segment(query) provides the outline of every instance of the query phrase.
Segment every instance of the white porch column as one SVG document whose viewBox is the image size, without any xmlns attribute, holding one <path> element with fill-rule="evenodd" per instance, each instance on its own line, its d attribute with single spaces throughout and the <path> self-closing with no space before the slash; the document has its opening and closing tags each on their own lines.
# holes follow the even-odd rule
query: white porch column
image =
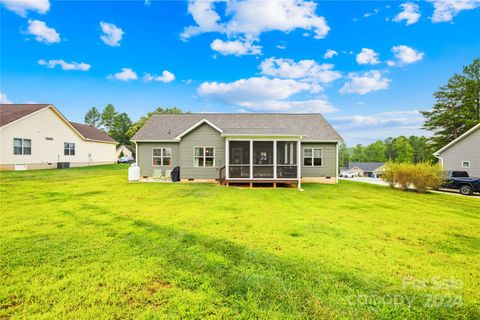
<svg viewBox="0 0 480 320">
<path fill-rule="evenodd" d="M 274 170 L 273 174 L 273 178 L 276 179 L 277 179 L 277 142 L 275 139 L 273 142 L 273 161 L 274 166 L 273 170 Z"/>
<path fill-rule="evenodd" d="M 226 138 L 225 141 L 225 168 L 226 172 L 225 173 L 226 179 L 229 179 L 229 138 Z"/>
<path fill-rule="evenodd" d="M 338 179 L 339 163 L 339 142 L 337 142 L 336 147 L 336 183 L 338 183 Z M 323 154 L 322 155 L 323 157 Z"/>
<path fill-rule="evenodd" d="M 250 179 L 253 179 L 253 140 L 250 140 L 250 152 L 249 157 L 250 157 L 249 161 L 250 165 Z"/>
<path fill-rule="evenodd" d="M 298 184 L 298 188 L 301 189 L 301 142 L 299 139 L 297 142 L 297 174 Z"/>
</svg>

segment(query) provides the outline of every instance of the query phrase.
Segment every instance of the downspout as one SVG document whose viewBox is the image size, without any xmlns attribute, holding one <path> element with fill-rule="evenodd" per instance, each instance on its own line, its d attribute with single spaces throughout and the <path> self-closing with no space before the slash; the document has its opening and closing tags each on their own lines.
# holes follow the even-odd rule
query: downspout
<svg viewBox="0 0 480 320">
<path fill-rule="evenodd" d="M 444 159 L 441 157 L 440 157 L 438 153 L 434 153 L 433 156 L 437 158 L 437 160 L 438 158 L 442 169 L 444 169 Z"/>
<path fill-rule="evenodd" d="M 338 183 L 338 179 L 339 163 L 339 142 L 337 142 L 336 147 L 336 183 Z"/>
</svg>

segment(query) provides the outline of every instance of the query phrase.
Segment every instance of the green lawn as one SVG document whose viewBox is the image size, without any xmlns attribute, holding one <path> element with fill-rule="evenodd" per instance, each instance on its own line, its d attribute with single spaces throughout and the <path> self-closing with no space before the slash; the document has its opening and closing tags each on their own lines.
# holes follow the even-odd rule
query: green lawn
<svg viewBox="0 0 480 320">
<path fill-rule="evenodd" d="M 480 199 L 438 194 L 423 195 L 398 191 L 384 187 L 344 181 L 337 185 L 304 185 L 304 193 L 294 189 L 252 189 L 203 184 L 128 183 L 126 178 L 127 166 L 113 165 L 91 168 L 1 173 L 1 252 L 0 317 L 93 319 L 112 318 L 260 318 L 264 319 L 331 318 L 449 318 L 478 319 L 480 312 Z"/>
</svg>

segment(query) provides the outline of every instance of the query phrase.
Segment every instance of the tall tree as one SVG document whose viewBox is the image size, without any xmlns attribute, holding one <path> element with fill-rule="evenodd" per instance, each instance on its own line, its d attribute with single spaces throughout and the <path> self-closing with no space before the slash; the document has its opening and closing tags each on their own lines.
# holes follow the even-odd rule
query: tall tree
<svg viewBox="0 0 480 320">
<path fill-rule="evenodd" d="M 432 139 L 433 148 L 437 149 L 445 145 L 459 136 L 480 122 L 480 58 L 475 58 L 472 64 L 464 67 L 462 74 L 455 74 L 449 79 L 447 84 L 441 87 L 434 94 L 436 101 L 431 111 L 421 111 L 426 120 L 424 124 L 424 128 L 434 132 Z"/>
<path fill-rule="evenodd" d="M 384 162 L 386 159 L 385 155 L 386 153 L 386 146 L 384 142 L 379 140 L 369 145 L 365 148 L 365 155 L 366 161 L 371 162 Z"/>
<path fill-rule="evenodd" d="M 132 122 L 128 115 L 125 113 L 120 113 L 115 116 L 113 124 L 109 133 L 111 137 L 121 144 L 130 144 L 130 140 L 128 136 L 127 137 L 127 132 L 132 124 Z"/>
<path fill-rule="evenodd" d="M 415 136 L 409 136 L 408 140 L 414 151 L 413 158 L 413 162 L 416 163 L 428 161 L 431 162 L 435 161 L 435 158 L 433 156 L 433 152 L 436 150 L 433 150 L 431 145 L 426 137 L 422 136 L 421 137 Z"/>
<path fill-rule="evenodd" d="M 101 126 L 102 120 L 102 116 L 101 114 L 96 107 L 92 107 L 91 109 L 87 111 L 84 118 L 84 122 L 89 125 L 94 127 L 98 128 Z"/>
<path fill-rule="evenodd" d="M 127 133 L 128 137 L 133 137 L 137 131 L 141 128 L 150 117 L 155 114 L 176 114 L 183 113 L 182 109 L 176 107 L 168 108 L 163 109 L 165 108 L 158 107 L 155 111 L 151 112 L 148 112 L 146 115 L 142 117 L 136 122 L 131 126 Z"/>
<path fill-rule="evenodd" d="M 394 161 L 395 157 L 393 149 L 393 145 L 394 139 L 395 138 L 389 137 L 383 141 L 386 147 L 385 154 L 386 160 L 391 161 L 389 160 Z"/>
<path fill-rule="evenodd" d="M 366 160 L 365 153 L 365 149 L 362 144 L 357 144 L 353 150 L 352 152 L 351 159 L 352 162 L 365 162 Z"/>
<path fill-rule="evenodd" d="M 406 137 L 402 136 L 395 138 L 392 147 L 395 155 L 395 159 L 393 159 L 397 162 L 412 162 L 413 158 L 414 151 L 412 147 Z"/>
<path fill-rule="evenodd" d="M 350 152 L 345 143 L 341 142 L 339 146 L 339 166 L 342 167 L 348 167 L 348 164 L 350 160 Z"/>
<path fill-rule="evenodd" d="M 111 133 L 110 132 L 114 124 L 115 118 L 117 114 L 115 107 L 111 104 L 107 104 L 103 110 L 102 115 L 102 125 L 107 133 Z"/>
</svg>

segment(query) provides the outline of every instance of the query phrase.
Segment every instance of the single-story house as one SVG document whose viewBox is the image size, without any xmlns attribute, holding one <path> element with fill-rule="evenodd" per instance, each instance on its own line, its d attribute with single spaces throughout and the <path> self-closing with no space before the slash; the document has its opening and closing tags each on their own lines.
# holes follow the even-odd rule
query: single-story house
<svg viewBox="0 0 480 320">
<path fill-rule="evenodd" d="M 1 143 L 0 164 L 0 170 L 11 170 L 44 169 L 70 166 L 72 167 L 103 164 L 116 163 L 115 151 L 117 142 L 99 129 L 90 126 L 68 121 L 52 104 L 0 104 L 0 139 Z"/>
<path fill-rule="evenodd" d="M 117 159 L 118 159 L 123 156 L 127 156 L 135 159 L 135 148 L 134 148 L 131 146 L 121 144 L 116 150 L 116 155 Z"/>
<path fill-rule="evenodd" d="M 353 173 L 353 175 L 361 177 L 366 177 L 377 178 L 382 171 L 383 167 L 385 163 L 383 162 L 350 162 L 348 166 L 348 171 L 349 173 Z"/>
<path fill-rule="evenodd" d="M 180 170 L 181 181 L 212 181 L 219 180 L 227 183 L 244 183 L 267 182 L 294 183 L 309 182 L 336 183 L 338 174 L 338 144 L 342 139 L 332 126 L 319 114 L 192 114 L 154 114 L 132 138 L 136 145 L 137 162 L 140 167 L 142 176 L 151 176 L 159 170 L 170 170 L 178 166 Z"/>
<path fill-rule="evenodd" d="M 440 163 L 445 170 L 454 171 L 467 171 L 470 177 L 480 177 L 480 123 L 479 123 L 453 141 L 434 153 L 434 156 L 439 159 Z"/>
</svg>

